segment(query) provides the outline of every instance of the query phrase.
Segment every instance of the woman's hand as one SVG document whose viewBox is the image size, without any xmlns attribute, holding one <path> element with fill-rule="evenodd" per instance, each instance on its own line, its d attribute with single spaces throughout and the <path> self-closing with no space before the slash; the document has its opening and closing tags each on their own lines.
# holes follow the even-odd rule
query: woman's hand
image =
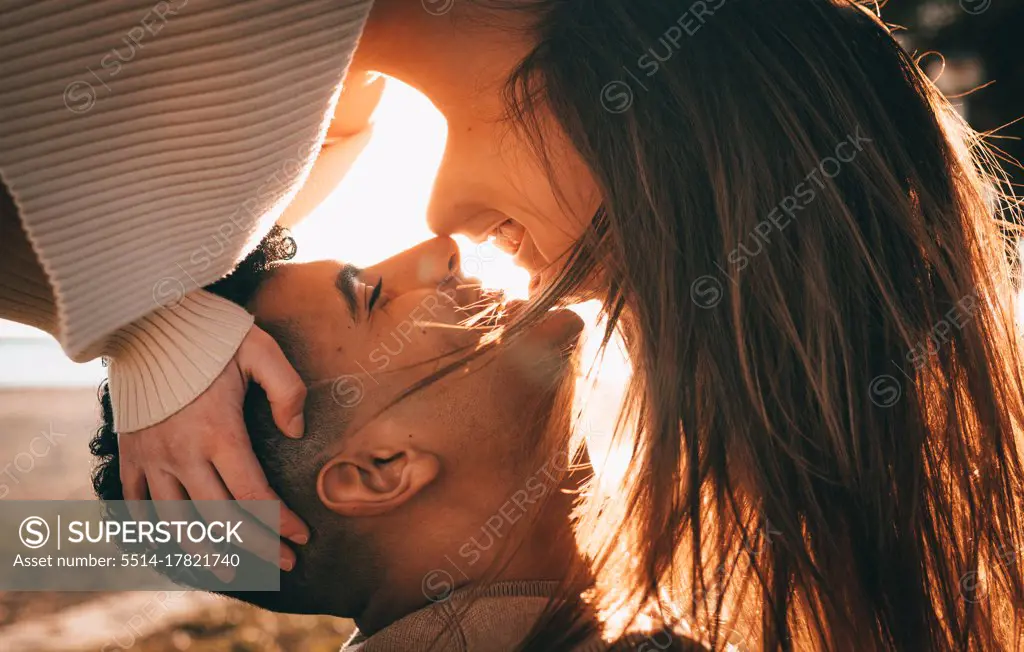
<svg viewBox="0 0 1024 652">
<path fill-rule="evenodd" d="M 254 325 L 246 336 L 231 362 L 205 392 L 183 409 L 157 425 L 119 437 L 121 479 L 126 500 L 269 500 L 281 500 L 271 488 L 255 455 L 243 420 L 242 405 L 248 383 L 255 380 L 266 392 L 275 422 L 281 431 L 294 438 L 301 437 L 304 429 L 303 412 L 306 390 L 304 383 L 285 357 L 274 339 Z M 280 517 L 280 535 L 300 545 L 308 541 L 309 531 L 305 523 L 282 503 Z M 294 567 L 295 553 L 280 541 L 280 566 L 288 571 Z"/>
<path fill-rule="evenodd" d="M 376 72 L 350 70 L 347 76 L 326 136 L 328 141 L 354 136 L 370 126 L 373 114 L 380 102 L 386 83 L 386 77 Z"/>
</svg>

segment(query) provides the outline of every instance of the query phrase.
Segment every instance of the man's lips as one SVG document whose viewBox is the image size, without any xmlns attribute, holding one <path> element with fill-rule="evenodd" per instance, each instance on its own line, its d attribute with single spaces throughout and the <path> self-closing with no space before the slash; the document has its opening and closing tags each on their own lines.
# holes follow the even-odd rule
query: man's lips
<svg viewBox="0 0 1024 652">
<path fill-rule="evenodd" d="M 482 337 L 488 327 L 505 326 L 513 323 L 529 308 L 530 302 L 519 299 L 506 301 L 504 291 L 496 289 L 484 288 L 476 278 L 454 278 L 446 292 L 459 309 L 468 325 L 480 327 L 479 332 Z M 564 309 L 550 310 L 538 323 L 530 327 L 531 333 L 562 343 L 571 343 L 576 341 L 584 326 L 583 320 L 574 312 Z M 543 277 L 538 273 L 531 279 L 530 292 L 532 298 L 543 285 Z"/>
<path fill-rule="evenodd" d="M 477 279 L 462 279 L 451 291 L 449 295 L 459 309 L 475 314 L 491 307 L 495 304 L 503 303 L 505 299 L 504 291 L 495 289 L 485 289 Z"/>
</svg>

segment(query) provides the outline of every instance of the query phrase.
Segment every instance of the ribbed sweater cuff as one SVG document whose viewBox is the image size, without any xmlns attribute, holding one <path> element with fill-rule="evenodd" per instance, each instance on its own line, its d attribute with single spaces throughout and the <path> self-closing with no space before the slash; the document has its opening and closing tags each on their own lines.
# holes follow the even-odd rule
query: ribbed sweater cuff
<svg viewBox="0 0 1024 652">
<path fill-rule="evenodd" d="M 190 403 L 210 386 L 230 361 L 253 324 L 254 317 L 238 305 L 201 290 L 186 295 L 174 305 L 161 308 L 119 331 L 110 338 L 103 354 L 111 360 L 108 372 L 116 431 L 123 434 L 149 427 L 168 418 Z"/>
</svg>

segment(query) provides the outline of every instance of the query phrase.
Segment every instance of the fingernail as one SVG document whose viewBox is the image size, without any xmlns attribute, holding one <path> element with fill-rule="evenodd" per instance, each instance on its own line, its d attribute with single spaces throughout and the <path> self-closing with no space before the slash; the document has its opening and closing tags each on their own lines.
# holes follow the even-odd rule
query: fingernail
<svg viewBox="0 0 1024 652">
<path fill-rule="evenodd" d="M 230 583 L 234 578 L 235 573 L 233 569 L 224 567 L 214 567 L 214 573 L 222 583 Z"/>
<path fill-rule="evenodd" d="M 299 414 L 290 421 L 289 426 L 289 433 L 292 437 L 299 438 L 304 434 L 304 418 L 302 414 Z"/>
<path fill-rule="evenodd" d="M 309 535 L 302 533 L 300 533 L 289 537 L 289 540 L 299 545 L 305 545 L 309 540 Z"/>
<path fill-rule="evenodd" d="M 294 567 L 294 561 L 289 557 L 281 556 L 280 563 L 281 569 L 285 571 L 291 571 Z"/>
</svg>

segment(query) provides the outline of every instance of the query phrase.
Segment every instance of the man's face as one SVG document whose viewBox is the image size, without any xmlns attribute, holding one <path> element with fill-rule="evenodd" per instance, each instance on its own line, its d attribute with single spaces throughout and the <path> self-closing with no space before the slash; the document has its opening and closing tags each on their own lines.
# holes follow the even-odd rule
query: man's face
<svg viewBox="0 0 1024 652">
<path fill-rule="evenodd" d="M 239 596 L 273 610 L 353 616 L 380 587 L 413 585 L 412 598 L 423 600 L 420 582 L 424 573 L 464 546 L 538 467 L 538 456 L 547 461 L 548 426 L 569 414 L 564 402 L 571 393 L 571 359 L 583 322 L 571 312 L 558 310 L 511 342 L 504 342 L 466 362 L 488 331 L 460 326 L 489 302 L 477 286 L 461 279 L 455 242 L 438 237 L 364 270 L 329 261 L 279 265 L 266 275 L 247 307 L 261 326 L 277 339 L 310 390 L 306 405 L 306 436 L 297 441 L 278 436 L 254 437 L 254 445 L 274 488 L 309 524 L 314 537 L 298 550 L 299 563 L 293 572 L 283 574 L 281 593 Z M 435 380 L 436 371 L 461 363 Z M 426 378 L 434 380 L 406 395 Z M 568 504 L 559 522 L 568 522 Z"/>
<path fill-rule="evenodd" d="M 334 401 L 349 411 L 348 432 L 357 432 L 381 417 L 399 418 L 422 435 L 455 437 L 468 431 L 508 438 L 530 416 L 544 413 L 565 370 L 565 353 L 575 345 L 583 323 L 570 311 L 555 312 L 523 338 L 484 355 L 428 387 L 392 405 L 407 389 L 473 350 L 487 331 L 460 326 L 488 303 L 477 286 L 466 282 L 459 275 L 457 249 L 453 241 L 438 237 L 362 271 L 333 261 L 280 265 L 261 286 L 249 306 L 260 325 L 279 338 L 303 379 L 313 388 L 329 383 Z"/>
</svg>

